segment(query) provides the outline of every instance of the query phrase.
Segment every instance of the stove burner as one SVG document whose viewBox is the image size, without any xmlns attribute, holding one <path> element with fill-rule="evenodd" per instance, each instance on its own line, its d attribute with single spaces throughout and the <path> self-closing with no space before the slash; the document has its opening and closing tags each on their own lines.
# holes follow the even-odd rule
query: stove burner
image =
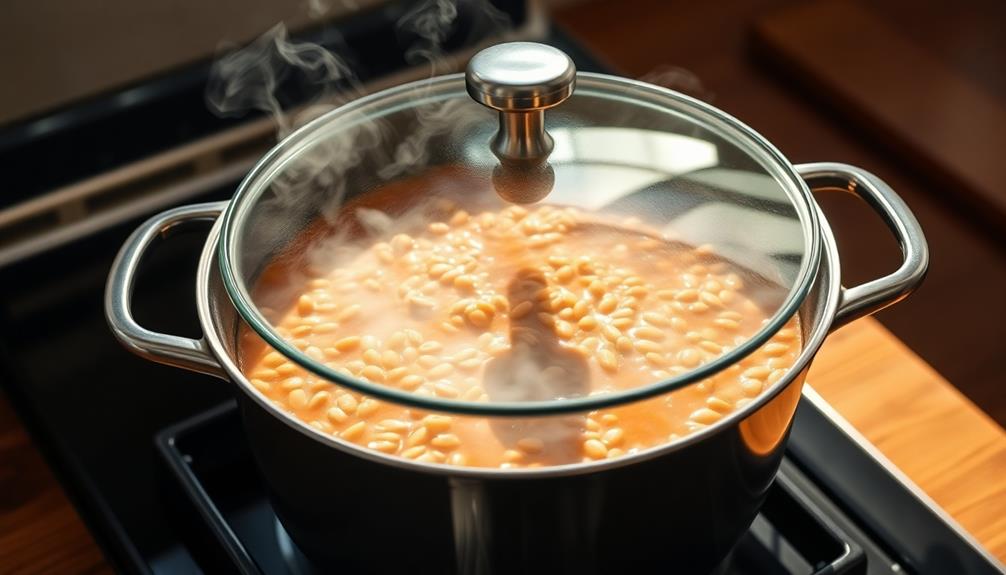
<svg viewBox="0 0 1006 575">
<path fill-rule="evenodd" d="M 267 500 L 266 488 L 255 467 L 242 434 L 236 405 L 228 403 L 165 430 L 157 439 L 159 451 L 188 504 L 190 514 L 194 510 L 209 529 L 211 537 L 199 535 L 189 543 L 204 547 L 201 557 L 214 557 L 210 571 L 227 569 L 250 575 L 282 573 L 292 575 L 315 575 L 324 572 L 300 552 L 279 521 Z M 799 574 L 867 574 L 867 555 L 858 541 L 867 539 L 791 461 L 785 461 L 761 513 L 733 552 L 713 574 L 718 575 Z M 868 573 L 897 573 L 896 563 L 888 561 L 889 571 L 872 570 Z"/>
<path fill-rule="evenodd" d="M 813 400 L 802 398 L 784 461 L 762 509 L 741 541 L 712 575 L 891 575 L 909 572 L 918 575 L 989 575 L 1005 573 L 986 555 L 849 436 Z M 155 445 L 167 470 L 164 494 L 169 509 L 176 510 L 174 531 L 188 536 L 180 547 L 148 561 L 149 573 L 179 573 L 177 556 L 191 557 L 203 571 L 213 573 L 312 575 L 328 571 L 313 565 L 299 550 L 284 530 L 268 500 L 266 488 L 256 468 L 244 436 L 236 404 L 232 400 L 160 432 Z M 677 572 L 672 564 L 660 564 L 646 572 Z"/>
</svg>

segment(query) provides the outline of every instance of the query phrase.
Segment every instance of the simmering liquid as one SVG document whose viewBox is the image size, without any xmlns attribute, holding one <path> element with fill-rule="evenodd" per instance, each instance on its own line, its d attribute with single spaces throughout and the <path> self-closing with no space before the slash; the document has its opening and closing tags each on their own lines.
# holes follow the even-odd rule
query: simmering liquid
<svg viewBox="0 0 1006 575">
<path fill-rule="evenodd" d="M 642 386 L 689 371 L 748 339 L 768 317 L 757 302 L 767 283 L 718 258 L 707 249 L 669 241 L 633 226 L 569 208 L 513 206 L 474 215 L 459 210 L 439 221 L 346 251 L 329 269 L 315 270 L 287 309 L 275 312 L 274 322 L 279 333 L 307 355 L 347 375 L 423 395 L 478 401 L 529 401 L 586 396 Z M 657 446 L 712 424 L 747 403 L 785 375 L 800 351 L 799 330 L 795 319 L 755 353 L 712 378 L 661 397 L 579 415 L 530 418 L 493 418 L 430 413 L 366 397 L 318 378 L 262 344 L 252 332 L 243 333 L 243 369 L 253 386 L 276 405 L 322 432 L 383 452 L 421 461 L 485 467 L 533 467 L 612 458 Z M 258 288 L 268 291 L 280 279 L 267 277 Z"/>
</svg>

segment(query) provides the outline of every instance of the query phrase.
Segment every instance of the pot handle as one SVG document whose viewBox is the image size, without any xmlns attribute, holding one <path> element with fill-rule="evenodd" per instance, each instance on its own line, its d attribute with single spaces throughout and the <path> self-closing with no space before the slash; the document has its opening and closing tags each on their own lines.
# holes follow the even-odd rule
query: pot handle
<svg viewBox="0 0 1006 575">
<path fill-rule="evenodd" d="M 226 379 L 226 374 L 212 354 L 204 338 L 194 339 L 151 331 L 139 325 L 133 317 L 131 307 L 137 269 L 145 254 L 156 238 L 164 236 L 179 225 L 195 221 L 215 220 L 226 209 L 228 201 L 189 205 L 168 210 L 149 219 L 130 235 L 113 262 L 105 292 L 105 309 L 107 321 L 114 335 L 127 349 L 140 356 L 156 362 L 188 369 L 193 371 Z"/>
<path fill-rule="evenodd" d="M 918 287 L 927 272 L 929 260 L 929 251 L 922 229 L 909 208 L 890 186 L 874 175 L 857 167 L 840 163 L 811 163 L 794 166 L 813 191 L 832 190 L 844 191 L 856 195 L 876 211 L 898 240 L 903 256 L 903 261 L 899 268 L 891 274 L 854 287 L 841 289 L 837 311 L 831 330 L 836 330 L 850 322 L 883 309 L 905 298 Z"/>
</svg>

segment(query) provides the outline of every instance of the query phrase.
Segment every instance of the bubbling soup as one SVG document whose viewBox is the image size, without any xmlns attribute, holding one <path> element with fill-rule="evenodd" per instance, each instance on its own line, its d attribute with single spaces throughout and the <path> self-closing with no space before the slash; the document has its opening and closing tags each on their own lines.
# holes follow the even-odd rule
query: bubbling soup
<svg viewBox="0 0 1006 575">
<path fill-rule="evenodd" d="M 710 249 L 668 240 L 640 225 L 570 208 L 512 206 L 471 215 L 461 209 L 379 239 L 340 246 L 324 266 L 316 262 L 284 306 L 266 312 L 279 334 L 316 361 L 346 375 L 421 395 L 472 401 L 538 401 L 594 395 L 647 385 L 696 368 L 749 339 L 768 319 L 756 276 L 715 255 Z M 711 378 L 660 397 L 577 415 L 528 418 L 482 417 L 432 413 L 367 397 L 319 378 L 268 347 L 249 329 L 242 333 L 242 369 L 254 387 L 276 406 L 320 431 L 380 452 L 424 462 L 496 468 L 527 468 L 614 458 L 659 446 L 713 424 L 748 403 L 786 374 L 801 350 L 799 331 L 795 318 L 754 353 Z M 280 278 L 265 273 L 256 288 L 267 292 Z"/>
</svg>

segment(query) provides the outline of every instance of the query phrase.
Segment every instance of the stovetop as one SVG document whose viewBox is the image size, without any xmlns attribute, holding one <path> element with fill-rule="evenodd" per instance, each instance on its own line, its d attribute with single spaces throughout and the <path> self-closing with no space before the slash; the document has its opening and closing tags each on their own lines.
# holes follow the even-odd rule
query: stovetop
<svg viewBox="0 0 1006 575">
<path fill-rule="evenodd" d="M 810 390 L 801 401 L 787 453 L 763 508 L 744 537 L 716 571 L 716 575 L 887 575 L 905 573 L 932 574 L 980 574 L 1001 572 L 927 502 L 905 484 L 850 431 L 843 429 L 820 398 Z M 237 406 L 229 401 L 165 429 L 156 437 L 156 448 L 166 476 L 162 498 L 173 512 L 171 519 L 182 539 L 175 545 L 146 560 L 150 573 L 188 572 L 196 560 L 200 568 L 213 573 L 314 575 L 323 572 L 301 554 L 278 522 L 242 432 Z M 659 558 L 651 571 L 674 573 L 673 561 Z"/>
<path fill-rule="evenodd" d="M 212 572 L 236 572 L 246 575 L 273 573 L 301 573 L 307 575 L 322 572 L 300 554 L 277 520 L 242 433 L 235 403 L 229 402 L 168 428 L 157 437 L 157 450 L 173 481 L 165 495 L 172 498 L 178 524 L 189 526 L 180 530 L 190 536 L 186 543 Z M 872 542 L 855 524 L 849 521 L 791 459 L 785 461 L 761 514 L 721 570 L 721 575 L 742 575 L 764 573 L 897 573 L 900 565 Z M 184 554 L 172 549 L 150 560 L 153 573 L 177 571 Z"/>
<path fill-rule="evenodd" d="M 160 432 L 155 444 L 171 480 L 164 495 L 171 501 L 179 531 L 188 535 L 185 545 L 208 571 L 256 575 L 282 573 L 311 575 L 323 572 L 300 553 L 277 519 L 242 432 L 236 404 L 230 401 Z M 784 462 L 762 511 L 740 543 L 716 573 L 720 575 L 823 573 L 899 574 L 902 565 L 879 546 L 830 500 L 790 456 Z M 172 573 L 187 564 L 188 555 L 174 547 L 150 560 L 153 573 Z"/>
<path fill-rule="evenodd" d="M 284 540 L 241 436 L 227 383 L 142 360 L 123 349 L 106 328 L 101 301 L 106 274 L 118 248 L 139 222 L 132 221 L 0 270 L 0 374 L 8 395 L 110 561 L 121 571 L 139 573 L 290 573 L 281 551 Z M 860 573 L 1000 573 L 1000 569 L 827 414 L 826 410 L 805 398 L 799 409 L 786 461 L 765 509 L 724 569 L 725 574 Z M 158 331 L 198 337 L 194 297 L 196 259 L 205 236 L 193 230 L 154 250 L 142 267 L 133 310 L 140 323 Z M 581 70 L 601 70 L 587 54 L 556 32 L 548 40 L 571 54 Z M 230 184 L 193 201 L 227 199 L 234 191 Z"/>
</svg>

